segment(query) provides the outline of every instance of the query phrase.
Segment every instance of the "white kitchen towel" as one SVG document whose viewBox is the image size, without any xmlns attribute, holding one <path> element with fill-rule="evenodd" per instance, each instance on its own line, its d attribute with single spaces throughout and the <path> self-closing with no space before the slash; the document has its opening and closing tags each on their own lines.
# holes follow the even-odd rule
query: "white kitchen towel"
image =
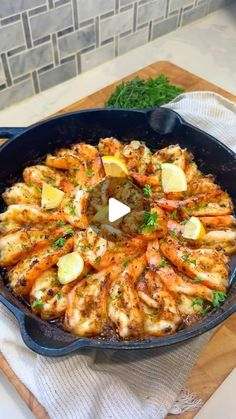
<svg viewBox="0 0 236 419">
<path fill-rule="evenodd" d="M 167 348 L 144 351 L 126 351 L 122 352 L 108 351 L 85 350 L 63 358 L 46 358 L 35 354 L 26 348 L 22 341 L 16 321 L 13 316 L 0 304 L 0 345 L 2 353 L 18 377 L 32 392 L 46 409 L 52 419 L 160 419 L 165 417 L 171 410 L 185 382 L 187 376 L 194 363 L 210 336 L 210 332 L 187 342 Z M 236 105 L 216 94 L 209 92 L 196 92 L 181 95 L 166 106 L 175 110 L 189 122 L 215 136 L 230 147 L 236 149 Z M 178 404 L 178 414 L 182 407 Z"/>
</svg>

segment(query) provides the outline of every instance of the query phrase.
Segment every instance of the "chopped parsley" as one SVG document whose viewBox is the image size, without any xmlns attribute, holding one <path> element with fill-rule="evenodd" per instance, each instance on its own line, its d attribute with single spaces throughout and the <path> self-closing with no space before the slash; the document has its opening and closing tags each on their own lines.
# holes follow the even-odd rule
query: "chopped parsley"
<svg viewBox="0 0 236 419">
<path fill-rule="evenodd" d="M 56 241 L 55 239 L 54 246 L 57 248 L 63 247 L 66 239 L 63 237 L 58 238 Z"/>
<path fill-rule="evenodd" d="M 74 216 L 76 216 L 76 212 L 75 207 L 72 203 L 68 203 L 66 206 L 69 210 L 69 215 Z"/>
<path fill-rule="evenodd" d="M 141 227 L 142 231 L 144 229 L 151 231 L 158 225 L 157 218 L 157 213 L 155 212 L 151 212 L 145 211 L 143 223 L 142 223 Z"/>
<path fill-rule="evenodd" d="M 121 297 L 122 293 L 123 292 L 119 291 L 115 294 L 116 295 L 110 296 L 109 302 L 112 302 Z"/>
<path fill-rule="evenodd" d="M 32 183 L 31 186 L 34 187 L 37 192 L 42 193 L 42 190 L 39 186 L 34 183 Z"/>
<path fill-rule="evenodd" d="M 169 265 L 169 263 L 166 258 L 163 257 L 161 260 L 160 266 L 163 267 L 165 267 Z"/>
<path fill-rule="evenodd" d="M 213 291 L 213 305 L 214 307 L 218 307 L 223 303 L 226 298 L 226 296 L 227 296 L 225 292 L 215 291 Z"/>
<path fill-rule="evenodd" d="M 37 297 L 33 303 L 32 307 L 38 309 L 42 308 L 44 305 L 44 304 L 41 299 L 37 299 Z"/>
<path fill-rule="evenodd" d="M 192 302 L 192 306 L 198 305 L 199 306 L 203 309 L 203 300 L 200 298 L 199 297 L 195 298 Z"/>
<path fill-rule="evenodd" d="M 73 236 L 74 234 L 74 232 L 72 228 L 68 228 L 65 233 L 66 236 Z"/>
<path fill-rule="evenodd" d="M 79 169 L 78 167 L 77 167 L 73 167 L 73 169 L 72 169 L 75 174 Z"/>
<path fill-rule="evenodd" d="M 174 210 L 174 211 L 170 213 L 169 218 L 172 219 L 176 219 L 177 217 L 177 210 Z"/>
<path fill-rule="evenodd" d="M 86 172 L 86 176 L 90 178 L 93 176 L 93 171 L 90 169 L 89 168 Z"/>
<path fill-rule="evenodd" d="M 190 259 L 190 257 L 186 254 L 184 254 L 181 258 L 188 264 L 192 264 L 196 265 L 196 260 L 194 259 Z"/>
<path fill-rule="evenodd" d="M 61 300 L 62 296 L 60 292 L 59 291 L 56 295 L 56 297 L 58 301 Z"/>
<path fill-rule="evenodd" d="M 131 260 L 129 259 L 125 259 L 123 262 L 123 266 L 126 267 L 131 263 Z"/>
<path fill-rule="evenodd" d="M 193 281 L 196 283 L 199 283 L 203 281 L 203 279 L 199 277 L 195 277 L 194 279 L 193 277 Z"/>
<path fill-rule="evenodd" d="M 152 189 L 150 185 L 146 184 L 145 184 L 143 188 L 143 192 L 144 196 L 149 197 L 153 196 L 152 195 Z"/>
<path fill-rule="evenodd" d="M 94 261 L 96 263 L 94 264 L 100 263 L 101 259 L 101 256 L 97 256 L 99 257 L 96 257 Z"/>
<path fill-rule="evenodd" d="M 65 226 L 66 224 L 64 221 L 60 220 L 57 221 L 57 226 Z"/>
<path fill-rule="evenodd" d="M 174 231 L 170 231 L 170 233 L 169 233 L 171 237 L 176 237 L 178 233 L 176 232 L 178 231 L 172 230 Z"/>
</svg>

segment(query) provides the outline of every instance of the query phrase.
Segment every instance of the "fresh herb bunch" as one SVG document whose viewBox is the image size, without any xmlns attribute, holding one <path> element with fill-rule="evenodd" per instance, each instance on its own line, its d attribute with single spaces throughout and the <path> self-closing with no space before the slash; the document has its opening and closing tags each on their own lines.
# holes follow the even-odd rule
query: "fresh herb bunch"
<svg viewBox="0 0 236 419">
<path fill-rule="evenodd" d="M 184 92 L 184 89 L 175 86 L 171 84 L 168 78 L 164 75 L 160 75 L 159 77 L 155 78 L 150 78 L 146 80 L 143 80 L 138 77 L 126 82 L 123 82 L 119 85 L 116 88 L 108 100 L 105 105 L 106 107 L 119 108 L 127 108 L 140 109 L 158 107 L 162 105 L 167 103 L 175 98 L 179 94 Z"/>
</svg>

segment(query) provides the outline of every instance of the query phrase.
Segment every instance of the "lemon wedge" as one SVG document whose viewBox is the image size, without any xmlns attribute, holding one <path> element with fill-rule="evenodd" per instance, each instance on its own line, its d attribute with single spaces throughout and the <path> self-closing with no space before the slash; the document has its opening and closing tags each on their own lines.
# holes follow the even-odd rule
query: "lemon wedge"
<svg viewBox="0 0 236 419">
<path fill-rule="evenodd" d="M 113 156 L 103 156 L 102 159 L 106 175 L 108 176 L 117 177 L 125 177 L 127 174 L 128 176 L 128 170 L 126 165 L 124 162 L 124 161 L 117 157 Z"/>
<path fill-rule="evenodd" d="M 105 206 L 103 207 L 97 211 L 98 212 L 94 215 L 93 220 L 94 222 L 98 222 L 101 223 L 107 220 L 108 218 L 108 206 Z"/>
<path fill-rule="evenodd" d="M 60 204 L 65 194 L 64 192 L 46 183 L 43 183 L 42 188 L 42 190 L 41 207 L 45 209 L 53 209 L 59 207 Z"/>
<path fill-rule="evenodd" d="M 162 184 L 163 190 L 165 193 L 186 191 L 187 189 L 187 183 L 185 174 L 183 170 L 179 167 L 174 164 L 170 163 L 163 163 L 162 165 L 161 163 L 162 177 Z"/>
<path fill-rule="evenodd" d="M 199 218 L 192 216 L 187 222 L 184 227 L 183 236 L 185 238 L 195 240 L 201 239 L 206 233 L 203 225 L 199 219 Z"/>
<path fill-rule="evenodd" d="M 84 263 L 83 259 L 78 252 L 72 252 L 60 257 L 57 264 L 58 268 L 58 279 L 61 284 L 67 284 L 77 279 L 82 272 L 84 268 Z"/>
</svg>

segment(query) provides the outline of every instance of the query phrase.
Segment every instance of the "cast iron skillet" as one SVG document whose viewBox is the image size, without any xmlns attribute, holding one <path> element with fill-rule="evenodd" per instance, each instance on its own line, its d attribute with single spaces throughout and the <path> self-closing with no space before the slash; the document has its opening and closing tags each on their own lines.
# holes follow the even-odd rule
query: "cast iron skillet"
<svg viewBox="0 0 236 419">
<path fill-rule="evenodd" d="M 24 167 L 34 163 L 57 148 L 68 146 L 72 143 L 89 139 L 90 144 L 96 144 L 100 138 L 114 136 L 121 140 L 128 140 L 136 139 L 145 140 L 147 144 L 153 151 L 171 144 L 179 143 L 181 147 L 187 147 L 194 155 L 196 162 L 204 173 L 211 173 L 215 175 L 219 184 L 230 193 L 236 208 L 236 155 L 229 149 L 211 136 L 187 123 L 178 114 L 168 109 L 160 108 L 155 110 L 141 111 L 114 109 L 102 109 L 88 110 L 67 114 L 50 119 L 26 128 L 0 128 L 0 137 L 10 139 L 0 148 L 0 194 L 20 176 Z M 19 323 L 22 337 L 26 345 L 34 351 L 45 356 L 62 356 L 82 348 L 139 349 L 155 348 L 171 345 L 199 335 L 215 327 L 236 311 L 236 283 L 235 279 L 236 265 L 236 258 L 231 262 L 230 289 L 228 297 L 221 307 L 212 311 L 208 316 L 203 318 L 195 325 L 170 336 L 155 338 L 155 337 L 142 341 L 119 341 L 96 338 L 78 338 L 60 329 L 54 324 L 43 321 L 31 313 L 29 309 L 14 296 L 4 284 L 4 279 L 0 283 L 0 300 L 15 316 Z M 4 202 L 0 199 L 0 211 L 4 211 Z"/>
</svg>

